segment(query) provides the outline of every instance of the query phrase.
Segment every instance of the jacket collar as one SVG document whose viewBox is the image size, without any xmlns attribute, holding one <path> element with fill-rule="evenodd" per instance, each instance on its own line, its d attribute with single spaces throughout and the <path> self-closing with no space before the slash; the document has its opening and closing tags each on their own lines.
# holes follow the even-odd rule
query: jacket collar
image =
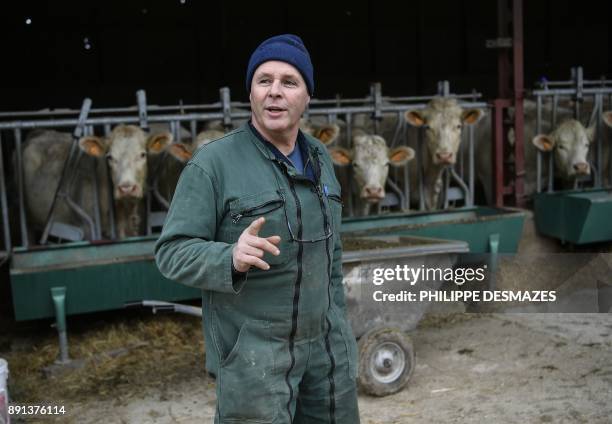
<svg viewBox="0 0 612 424">
<path fill-rule="evenodd" d="M 320 177 L 320 168 L 318 154 L 318 148 L 312 144 L 302 132 L 301 130 L 298 130 L 296 145 L 300 150 L 304 163 L 307 163 L 305 176 L 313 181 L 318 181 Z M 289 159 L 273 144 L 264 137 L 254 126 L 250 119 L 246 125 L 247 129 L 250 133 L 251 139 L 264 156 L 271 160 L 275 160 L 283 163 L 287 166 L 289 170 L 293 171 L 292 165 Z"/>
</svg>

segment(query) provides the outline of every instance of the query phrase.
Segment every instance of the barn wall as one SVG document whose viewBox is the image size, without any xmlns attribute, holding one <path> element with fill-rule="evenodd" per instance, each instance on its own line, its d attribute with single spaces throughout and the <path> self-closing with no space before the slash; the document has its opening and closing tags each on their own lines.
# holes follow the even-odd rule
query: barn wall
<svg viewBox="0 0 612 424">
<path fill-rule="evenodd" d="M 245 99 L 244 74 L 249 54 L 264 37 L 281 32 L 293 32 L 302 36 L 311 52 L 316 71 L 316 97 L 365 95 L 370 81 L 382 81 L 385 95 L 431 94 L 437 80 L 448 79 L 454 92 L 477 89 L 490 98 L 496 95 L 496 53 L 484 47 L 485 39 L 496 37 L 496 2 L 491 0 L 421 0 L 398 2 L 368 0 L 328 1 L 320 4 L 287 2 L 275 7 L 263 3 L 213 2 L 169 0 L 164 1 L 140 0 L 128 2 L 93 0 L 88 2 L 47 2 L 21 1 L 2 13 L 0 19 L 5 58 L 0 86 L 2 110 L 27 110 L 48 107 L 78 107 L 85 96 L 91 96 L 96 107 L 134 104 L 134 92 L 141 87 L 147 90 L 150 102 L 159 104 L 209 102 L 217 100 L 219 86 L 230 85 L 234 98 Z M 525 81 L 529 87 L 536 78 L 567 79 L 570 66 L 583 65 L 589 78 L 612 73 L 609 22 L 612 10 L 610 2 L 586 0 L 578 4 L 565 0 L 525 1 Z M 89 39 L 92 48 L 85 50 L 84 37 Z M 25 25 L 25 17 L 32 18 L 32 25 Z"/>
</svg>

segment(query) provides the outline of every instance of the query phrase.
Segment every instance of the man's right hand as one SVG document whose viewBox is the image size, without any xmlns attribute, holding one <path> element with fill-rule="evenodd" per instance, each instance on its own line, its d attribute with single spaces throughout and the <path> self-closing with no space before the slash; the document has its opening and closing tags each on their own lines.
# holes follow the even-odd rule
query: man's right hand
<svg viewBox="0 0 612 424">
<path fill-rule="evenodd" d="M 247 272 L 252 265 L 263 270 L 268 270 L 271 266 L 261 259 L 264 255 L 264 250 L 276 256 L 280 255 L 280 251 L 277 247 L 281 240 L 280 236 L 276 235 L 265 238 L 258 237 L 258 234 L 265 222 L 265 217 L 260 217 L 254 221 L 243 231 L 233 249 L 232 254 L 234 268 L 239 272 Z"/>
</svg>

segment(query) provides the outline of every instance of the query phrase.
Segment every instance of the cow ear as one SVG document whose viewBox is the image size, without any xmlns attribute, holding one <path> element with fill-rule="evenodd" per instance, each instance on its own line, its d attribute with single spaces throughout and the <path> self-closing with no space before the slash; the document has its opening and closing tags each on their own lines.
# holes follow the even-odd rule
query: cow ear
<svg viewBox="0 0 612 424">
<path fill-rule="evenodd" d="M 607 111 L 602 113 L 603 120 L 607 126 L 612 128 L 612 111 Z"/>
<path fill-rule="evenodd" d="M 192 152 L 186 144 L 179 142 L 173 143 L 168 146 L 166 150 L 169 154 L 178 160 L 179 162 L 184 163 L 188 161 L 192 156 Z"/>
<path fill-rule="evenodd" d="M 426 120 L 424 115 L 422 111 L 416 110 L 409 110 L 405 112 L 405 120 L 411 125 L 415 127 L 420 127 L 426 125 Z"/>
<path fill-rule="evenodd" d="M 550 135 L 540 134 L 535 136 L 532 140 L 532 142 L 536 148 L 543 152 L 549 152 L 553 150 L 555 144 L 554 140 Z"/>
<path fill-rule="evenodd" d="M 354 145 L 364 143 L 368 140 L 368 135 L 363 129 L 359 128 L 355 128 L 353 131 L 352 137 L 352 141 Z"/>
<path fill-rule="evenodd" d="M 315 130 L 313 135 L 323 143 L 323 144 L 328 145 L 334 142 L 338 138 L 340 131 L 340 127 L 336 124 L 326 124 L 328 125 L 323 125 Z"/>
<path fill-rule="evenodd" d="M 480 109 L 470 109 L 462 111 L 461 119 L 463 123 L 468 125 L 472 125 L 478 122 L 484 114 L 484 112 Z"/>
<path fill-rule="evenodd" d="M 214 140 L 224 137 L 225 133 L 221 131 L 213 129 L 208 129 L 199 133 L 196 137 L 196 144 L 197 148 L 201 147 L 201 146 L 209 143 Z"/>
<path fill-rule="evenodd" d="M 108 148 L 108 144 L 105 138 L 94 136 L 86 136 L 79 139 L 79 146 L 82 151 L 91 156 L 98 157 L 102 157 L 107 152 Z"/>
<path fill-rule="evenodd" d="M 400 167 L 405 165 L 415 157 L 415 152 L 412 148 L 405 146 L 399 146 L 392 149 L 388 154 L 390 166 L 391 165 L 395 167 Z"/>
<path fill-rule="evenodd" d="M 167 146 L 171 144 L 173 140 L 173 135 L 169 132 L 162 132 L 160 133 L 156 133 L 149 136 L 147 140 L 147 152 L 155 154 L 162 152 Z"/>
<path fill-rule="evenodd" d="M 329 147 L 328 150 L 334 164 L 340 166 L 349 166 L 352 161 L 352 155 L 347 149 L 339 147 Z"/>
<path fill-rule="evenodd" d="M 593 125 L 587 128 L 586 129 L 586 135 L 589 142 L 589 143 L 593 143 L 594 139 L 595 141 L 596 131 L 596 127 L 597 126 Z"/>
</svg>

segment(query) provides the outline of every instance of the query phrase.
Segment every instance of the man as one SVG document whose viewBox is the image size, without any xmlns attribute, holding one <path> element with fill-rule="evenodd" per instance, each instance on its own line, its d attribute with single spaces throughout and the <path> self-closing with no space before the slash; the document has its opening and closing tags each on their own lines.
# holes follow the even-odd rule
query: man
<svg viewBox="0 0 612 424">
<path fill-rule="evenodd" d="M 313 69 L 308 52 L 299 37 L 288 34 L 273 37 L 263 42 L 253 53 L 248 64 L 246 83 L 250 96 L 252 115 L 249 123 L 200 149 L 183 170 L 162 234 L 156 245 L 156 259 L 160 270 L 167 278 L 202 289 L 204 330 L 207 350 L 206 367 L 217 379 L 217 406 L 215 423 L 359 423 L 356 388 L 357 351 L 354 336 L 345 315 L 345 302 L 342 284 L 340 228 L 341 215 L 340 190 L 330 158 L 323 144 L 299 130 L 299 122 L 314 90 Z"/>
</svg>

